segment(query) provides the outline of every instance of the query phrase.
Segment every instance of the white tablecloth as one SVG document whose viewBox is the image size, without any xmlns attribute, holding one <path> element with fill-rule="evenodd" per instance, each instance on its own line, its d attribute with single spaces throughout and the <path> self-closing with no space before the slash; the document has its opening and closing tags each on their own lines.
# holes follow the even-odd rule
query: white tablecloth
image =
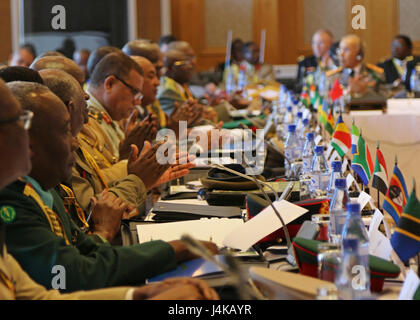
<svg viewBox="0 0 420 320">
<path fill-rule="evenodd" d="M 412 179 L 415 178 L 418 184 L 420 181 L 420 115 L 410 115 L 402 114 L 390 115 L 386 114 L 376 115 L 367 112 L 366 114 L 360 112 L 354 115 L 343 115 L 343 119 L 347 127 L 351 132 L 352 120 L 354 119 L 356 126 L 362 130 L 362 134 L 369 148 L 372 158 L 373 163 L 375 163 L 376 155 L 376 144 L 379 140 L 381 150 L 384 156 L 386 162 L 389 180 L 391 177 L 394 166 L 395 156 L 398 155 L 398 165 L 404 176 L 409 194 L 412 188 Z M 377 192 L 371 192 L 372 196 Z"/>
</svg>

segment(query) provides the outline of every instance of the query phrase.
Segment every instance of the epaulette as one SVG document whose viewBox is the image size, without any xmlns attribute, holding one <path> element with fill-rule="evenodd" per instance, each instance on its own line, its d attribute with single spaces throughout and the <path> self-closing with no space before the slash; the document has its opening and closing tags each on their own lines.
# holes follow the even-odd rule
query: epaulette
<svg viewBox="0 0 420 320">
<path fill-rule="evenodd" d="M 298 63 L 302 62 L 305 58 L 305 57 L 306 56 L 302 55 L 298 57 L 297 60 Z"/>
<path fill-rule="evenodd" d="M 377 73 L 382 74 L 384 73 L 384 69 L 375 65 L 371 64 L 366 64 L 366 67 L 371 70 Z"/>
<path fill-rule="evenodd" d="M 343 68 L 344 67 L 340 67 L 332 70 L 330 70 L 325 73 L 327 77 L 330 77 L 338 73 L 342 72 Z"/>
<path fill-rule="evenodd" d="M 99 122 L 101 122 L 103 118 L 102 113 L 102 112 L 95 111 L 93 110 L 89 110 L 88 114 L 89 116 L 90 117 L 98 121 Z"/>
<path fill-rule="evenodd" d="M 112 122 L 112 120 L 106 113 L 99 111 L 97 111 L 89 110 L 89 116 L 91 117 L 100 123 L 102 122 L 103 119 L 109 126 Z"/>
</svg>

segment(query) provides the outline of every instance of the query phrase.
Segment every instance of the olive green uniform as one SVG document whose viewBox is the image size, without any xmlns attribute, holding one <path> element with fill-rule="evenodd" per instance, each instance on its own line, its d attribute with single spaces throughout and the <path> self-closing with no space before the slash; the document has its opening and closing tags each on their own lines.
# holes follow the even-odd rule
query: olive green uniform
<svg viewBox="0 0 420 320">
<path fill-rule="evenodd" d="M 6 243 L 9 251 L 31 278 L 47 288 L 51 288 L 54 275 L 51 270 L 56 264 L 65 267 L 66 292 L 125 285 L 140 285 L 148 278 L 169 271 L 177 266 L 174 249 L 167 243 L 162 241 L 154 241 L 139 245 L 135 245 L 126 247 L 114 246 L 104 243 L 98 243 L 92 237 L 82 232 L 75 224 L 65 210 L 62 200 L 54 190 L 46 192 L 39 187 L 23 181 L 17 181 L 0 191 L 0 216 L 6 226 Z"/>
</svg>

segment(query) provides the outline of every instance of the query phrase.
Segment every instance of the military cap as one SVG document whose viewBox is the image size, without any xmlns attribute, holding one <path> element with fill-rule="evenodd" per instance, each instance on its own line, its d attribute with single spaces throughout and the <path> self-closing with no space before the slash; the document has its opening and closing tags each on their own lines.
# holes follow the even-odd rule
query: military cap
<svg viewBox="0 0 420 320">
<path fill-rule="evenodd" d="M 319 241 L 300 238 L 293 238 L 293 248 L 300 273 L 308 276 L 317 277 L 317 264 L 318 244 L 323 243 Z M 400 273 L 400 268 L 393 263 L 375 256 L 369 255 L 370 283 L 372 293 L 373 292 L 381 292 L 383 288 L 385 278 L 397 278 Z M 335 269 L 339 266 L 335 266 L 333 268 Z"/>
</svg>

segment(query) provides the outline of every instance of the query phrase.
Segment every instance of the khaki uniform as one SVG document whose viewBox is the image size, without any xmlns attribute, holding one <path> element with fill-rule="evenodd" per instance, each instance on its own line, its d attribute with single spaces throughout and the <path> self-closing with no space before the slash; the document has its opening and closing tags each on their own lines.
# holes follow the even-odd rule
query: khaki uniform
<svg viewBox="0 0 420 320">
<path fill-rule="evenodd" d="M 68 294 L 62 294 L 56 290 L 47 290 L 42 286 L 33 281 L 25 271 L 21 267 L 17 261 L 7 252 L 6 247 L 3 248 L 3 256 L 0 256 L 0 300 L 84 300 L 122 300 L 126 298 L 127 291 L 131 288 L 127 287 L 120 287 L 88 291 L 80 291 Z"/>
<path fill-rule="evenodd" d="M 189 99 L 193 99 L 192 94 L 186 85 L 183 86 L 174 80 L 165 76 L 161 78 L 159 87 L 158 88 L 157 99 L 159 102 L 162 110 L 168 115 L 170 115 L 174 109 L 175 102 L 179 103 L 180 105 L 185 102 Z"/>
<path fill-rule="evenodd" d="M 86 150 L 88 146 L 84 142 L 80 141 L 80 148 L 74 152 L 75 162 L 71 182 L 73 191 L 79 204 L 83 210 L 87 211 L 89 206 L 91 197 L 99 195 L 106 187 L 110 193 L 137 207 L 140 213 L 144 212 L 147 192 L 146 188 L 142 180 L 135 175 L 131 174 L 127 175 L 127 161 L 121 161 L 109 168 L 100 169 L 99 166 Z"/>
<path fill-rule="evenodd" d="M 341 67 L 333 70 L 327 71 L 326 73 L 330 87 L 332 86 L 336 79 L 339 79 L 340 83 L 344 88 L 348 88 L 349 84 L 349 79 L 356 76 L 361 75 L 362 77 L 362 81 L 364 80 L 369 82 L 368 90 L 365 95 L 372 94 L 377 94 L 386 95 L 384 88 L 385 81 L 383 69 L 377 66 L 370 64 L 361 64 L 360 68 L 352 69 L 345 69 Z M 355 97 L 359 97 L 363 96 L 356 93 L 351 96 Z"/>
<path fill-rule="evenodd" d="M 127 160 L 119 161 L 119 145 L 121 140 L 124 139 L 124 134 L 117 122 L 111 120 L 110 115 L 90 92 L 89 119 L 88 124 L 84 125 L 81 132 L 78 136 L 80 148 L 74 152 L 75 164 L 73 168 L 72 182 L 72 189 L 81 208 L 87 212 L 91 197 L 100 194 L 105 188 L 109 188 L 109 191 L 122 199 L 138 208 L 140 213 L 144 211 L 144 205 L 147 192 L 143 182 L 135 175 L 128 175 L 127 168 Z"/>
<path fill-rule="evenodd" d="M 87 92 L 90 96 L 89 105 L 88 107 L 89 111 L 89 124 L 91 129 L 93 130 L 100 142 L 100 143 L 97 147 L 99 152 L 107 153 L 99 149 L 101 148 L 110 152 L 112 157 L 111 159 L 106 159 L 111 161 L 111 165 L 117 162 L 119 158 L 119 147 L 120 143 L 125 137 L 124 133 L 117 122 L 113 120 L 107 111 L 95 97 L 88 89 Z"/>
</svg>

